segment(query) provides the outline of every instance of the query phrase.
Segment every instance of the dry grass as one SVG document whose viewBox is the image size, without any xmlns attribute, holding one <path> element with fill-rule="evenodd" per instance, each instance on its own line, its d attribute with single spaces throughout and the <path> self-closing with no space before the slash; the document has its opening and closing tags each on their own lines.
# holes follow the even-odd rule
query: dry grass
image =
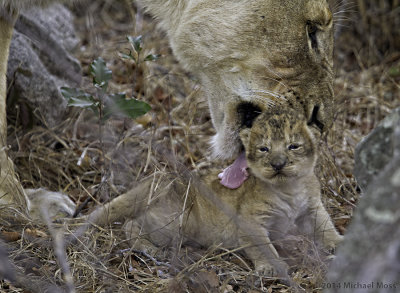
<svg viewBox="0 0 400 293">
<path fill-rule="evenodd" d="M 136 19 L 136 11 L 128 2 L 105 0 L 75 8 L 77 16 L 76 26 L 82 39 L 82 44 L 77 53 L 85 72 L 89 62 L 101 55 L 113 71 L 112 91 L 134 93 L 137 98 L 147 101 L 153 109 L 146 119 L 136 121 L 114 120 L 106 124 L 105 139 L 106 156 L 103 162 L 98 141 L 98 125 L 91 113 L 71 110 L 62 124 L 50 129 L 42 122 L 30 129 L 24 129 L 20 120 L 10 116 L 9 125 L 9 141 L 18 173 L 25 187 L 45 187 L 51 190 L 66 192 L 79 205 L 91 197 L 100 202 L 108 200 L 132 187 L 135 181 L 157 170 L 173 170 L 177 167 L 170 163 L 172 157 L 177 164 L 191 170 L 207 165 L 209 136 L 214 134 L 205 102 L 198 97 L 196 82 L 181 69 L 173 57 L 164 33 L 156 29 L 150 18 Z M 360 12 L 356 3 L 342 6 L 349 8 L 340 16 L 347 19 L 338 36 L 336 54 L 337 76 L 335 83 L 337 111 L 335 124 L 321 144 L 321 154 L 317 173 L 322 184 L 323 199 L 339 230 L 344 233 L 359 197 L 359 190 L 352 174 L 354 146 L 392 109 L 400 105 L 400 38 L 398 34 L 399 8 L 398 1 L 378 1 L 373 5 L 367 1 L 359 0 Z M 251 268 L 251 264 L 235 251 L 227 251 L 220 247 L 213 247 L 204 252 L 187 247 L 168 251 L 155 259 L 144 253 L 131 250 L 118 224 L 111 227 L 94 229 L 82 236 L 77 243 L 68 247 L 66 259 L 77 292 L 291 292 L 289 288 L 277 281 L 258 276 Z M 38 246 L 38 240 L 53 237 L 58 233 L 68 233 L 72 226 L 60 225 L 57 229 L 31 223 L 25 216 L 5 207 L 1 212 L 0 223 L 2 238 L 8 240 L 10 258 L 16 267 L 18 287 L 6 282 L 0 282 L 0 292 L 43 292 L 43 287 L 53 285 L 51 292 L 67 289 L 64 272 L 51 246 Z M 327 265 L 315 254 L 311 254 L 297 265 L 292 275 L 294 281 L 308 292 L 319 292 Z M 145 50 L 163 54 L 163 58 L 155 63 L 147 63 L 136 69 L 134 65 L 121 60 L 116 53 L 127 49 L 125 35 L 134 35 L 141 33 L 144 37 Z M 93 201 L 81 211 L 84 215 L 96 205 Z M 84 87 L 89 87 L 90 79 L 86 77 Z M 141 27 L 139 33 L 135 32 L 135 25 Z M 40 114 L 36 114 L 37 121 L 41 121 Z"/>
</svg>

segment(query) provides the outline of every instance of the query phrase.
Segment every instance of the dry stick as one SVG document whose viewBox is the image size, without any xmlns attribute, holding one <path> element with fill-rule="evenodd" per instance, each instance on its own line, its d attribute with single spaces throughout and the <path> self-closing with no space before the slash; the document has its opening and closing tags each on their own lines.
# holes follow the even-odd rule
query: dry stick
<svg viewBox="0 0 400 293">
<path fill-rule="evenodd" d="M 144 256 L 151 260 L 156 266 L 164 266 L 170 268 L 171 268 L 171 265 L 167 263 L 159 261 L 155 258 L 149 254 L 144 251 L 140 250 L 133 249 L 132 251 L 136 253 Z M 130 250 L 129 248 L 128 250 Z"/>
<path fill-rule="evenodd" d="M 63 234 L 56 230 L 53 225 L 50 219 L 48 212 L 47 213 L 48 206 L 44 205 L 41 207 L 41 211 L 42 217 L 46 224 L 53 239 L 53 243 L 54 253 L 57 259 L 62 271 L 64 275 L 64 279 L 69 293 L 76 293 L 72 275 L 70 269 L 67 259 L 66 250 L 66 246 L 64 240 Z"/>
<path fill-rule="evenodd" d="M 96 199 L 96 197 L 100 189 L 100 187 L 96 189 L 96 190 L 93 195 L 84 187 L 78 177 L 77 178 L 79 184 L 87 194 L 88 196 L 83 203 L 82 203 L 77 207 L 76 208 L 72 218 L 76 218 L 85 207 L 86 209 L 87 204 L 91 201 L 93 200 L 94 201 L 98 204 L 100 205 L 100 204 Z"/>
</svg>

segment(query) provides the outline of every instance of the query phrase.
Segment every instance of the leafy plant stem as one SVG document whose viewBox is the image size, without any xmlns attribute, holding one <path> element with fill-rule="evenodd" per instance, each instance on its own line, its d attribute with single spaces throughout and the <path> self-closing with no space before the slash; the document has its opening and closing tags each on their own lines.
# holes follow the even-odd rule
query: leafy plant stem
<svg viewBox="0 0 400 293">
<path fill-rule="evenodd" d="M 105 93 L 103 89 L 98 89 L 99 93 L 99 102 L 98 106 L 99 114 L 98 120 L 99 130 L 99 139 L 101 154 L 101 182 L 99 188 L 100 189 L 102 189 L 103 182 L 106 182 L 107 178 L 106 177 L 106 171 L 105 165 L 106 161 L 105 159 L 104 136 L 103 118 L 104 116 L 104 103 Z"/>
<path fill-rule="evenodd" d="M 132 89 L 132 95 L 134 95 L 137 81 L 137 79 L 139 75 L 140 58 L 140 49 L 137 53 L 137 60 L 135 65 L 134 78 L 132 84 L 133 88 Z"/>
<path fill-rule="evenodd" d="M 100 145 L 100 162 L 99 166 L 101 175 L 101 181 L 97 189 L 97 193 L 104 199 L 108 199 L 110 186 L 108 182 L 112 174 L 110 170 L 112 163 L 110 159 L 107 163 L 106 156 L 106 152 L 104 142 L 104 136 L 105 122 L 113 116 L 121 118 L 129 118 L 134 119 L 148 112 L 152 108 L 146 102 L 138 100 L 134 98 L 128 98 L 125 93 L 109 94 L 108 91 L 109 82 L 112 78 L 112 71 L 106 65 L 106 63 L 100 56 L 90 64 L 89 69 L 90 74 L 93 78 L 93 85 L 96 90 L 96 94 L 94 96 L 77 88 L 62 87 L 61 92 L 67 101 L 69 106 L 78 107 L 84 109 L 90 109 L 97 115 L 98 121 L 98 141 Z M 141 49 L 141 36 L 137 37 L 129 37 L 128 39 L 134 51 L 139 55 Z M 138 58 L 132 55 L 132 51 L 128 54 L 123 54 L 124 58 L 130 59 L 136 62 Z M 134 72 L 135 82 L 139 74 L 138 61 Z M 154 60 L 155 56 L 151 55 L 150 60 Z"/>
</svg>

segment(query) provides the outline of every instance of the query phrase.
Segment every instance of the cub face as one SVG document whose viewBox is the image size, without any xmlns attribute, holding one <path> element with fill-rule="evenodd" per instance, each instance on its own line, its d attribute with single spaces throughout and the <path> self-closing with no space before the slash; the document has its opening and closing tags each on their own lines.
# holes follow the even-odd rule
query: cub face
<svg viewBox="0 0 400 293">
<path fill-rule="evenodd" d="M 263 113 L 255 119 L 251 128 L 245 128 L 240 131 L 240 136 L 246 152 L 247 163 L 253 174 L 262 180 L 273 184 L 277 184 L 313 173 L 316 159 L 316 140 L 304 116 L 293 109 L 282 109 L 274 108 Z"/>
</svg>

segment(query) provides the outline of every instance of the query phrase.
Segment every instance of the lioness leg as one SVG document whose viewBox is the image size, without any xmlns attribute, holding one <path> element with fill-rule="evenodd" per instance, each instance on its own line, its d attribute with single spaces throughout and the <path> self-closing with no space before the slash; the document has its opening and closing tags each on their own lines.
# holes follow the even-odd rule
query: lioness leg
<svg viewBox="0 0 400 293">
<path fill-rule="evenodd" d="M 16 206 L 26 208 L 28 204 L 25 194 L 14 172 L 14 167 L 12 162 L 8 157 L 6 153 L 7 145 L 6 108 L 6 80 L 7 64 L 9 52 L 9 48 L 12 36 L 13 26 L 16 19 L 16 15 L 5 19 L 0 6 L 0 204 L 16 204 Z"/>
</svg>

